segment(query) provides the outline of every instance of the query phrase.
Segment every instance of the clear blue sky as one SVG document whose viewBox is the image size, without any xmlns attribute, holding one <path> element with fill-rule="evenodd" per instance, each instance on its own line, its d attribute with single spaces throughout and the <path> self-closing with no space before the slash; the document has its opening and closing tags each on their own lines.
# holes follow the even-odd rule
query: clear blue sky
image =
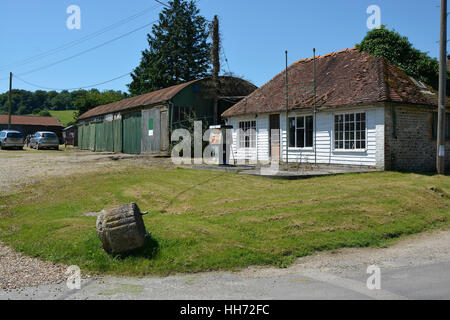
<svg viewBox="0 0 450 320">
<path fill-rule="evenodd" d="M 312 55 L 313 46 L 321 54 L 352 47 L 363 38 L 368 30 L 366 24 L 368 16 L 366 10 L 369 5 L 376 4 L 381 8 L 381 23 L 408 37 L 415 47 L 437 58 L 439 49 L 439 0 L 317 0 L 313 1 L 293 0 L 197 0 L 202 15 L 211 20 L 216 13 L 221 21 L 222 44 L 229 62 L 231 71 L 260 86 L 269 80 L 284 68 L 284 50 L 289 50 L 289 63 Z M 1 41 L 0 60 L 0 79 L 9 77 L 9 71 L 19 74 L 47 65 L 96 46 L 151 22 L 157 19 L 161 6 L 130 22 L 69 49 L 22 66 L 3 67 L 22 59 L 29 58 L 86 36 L 150 7 L 156 7 L 157 3 L 152 0 L 134 0 L 122 1 L 98 0 L 2 0 L 0 14 L 0 37 Z M 59 88 L 81 87 L 109 80 L 129 72 L 140 63 L 141 51 L 147 47 L 146 34 L 152 30 L 150 26 L 111 43 L 49 68 L 21 76 L 24 80 L 44 87 Z M 66 27 L 67 7 L 74 4 L 81 8 L 81 30 L 70 30 Z M 110 89 L 127 91 L 126 85 L 131 79 L 127 77 L 96 87 L 101 90 Z M 32 91 L 39 89 L 15 79 L 13 87 Z M 8 91 L 9 79 L 2 79 L 0 83 L 0 92 Z"/>
</svg>

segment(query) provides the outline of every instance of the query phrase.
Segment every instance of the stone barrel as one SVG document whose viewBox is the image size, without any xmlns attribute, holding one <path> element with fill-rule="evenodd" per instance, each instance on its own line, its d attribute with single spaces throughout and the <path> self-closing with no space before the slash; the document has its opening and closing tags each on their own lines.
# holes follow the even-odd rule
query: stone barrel
<svg viewBox="0 0 450 320">
<path fill-rule="evenodd" d="M 128 204 L 120 205 L 105 209 L 101 212 L 97 219 L 96 225 L 98 235 L 105 251 L 112 254 L 126 253 L 141 248 L 145 243 L 146 231 L 141 211 L 135 202 Z"/>
</svg>

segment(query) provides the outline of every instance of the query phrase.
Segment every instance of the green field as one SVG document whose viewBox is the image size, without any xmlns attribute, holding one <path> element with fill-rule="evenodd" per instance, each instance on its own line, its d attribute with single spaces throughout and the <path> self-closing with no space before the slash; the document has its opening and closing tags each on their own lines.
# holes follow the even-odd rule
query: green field
<svg viewBox="0 0 450 320">
<path fill-rule="evenodd" d="M 51 115 L 52 116 L 59 120 L 62 124 L 63 126 L 67 126 L 69 122 L 74 122 L 75 120 L 73 116 L 74 116 L 74 114 L 75 110 L 65 110 L 63 111 L 49 111 Z"/>
<path fill-rule="evenodd" d="M 448 228 L 450 224 L 450 177 L 390 172 L 379 172 L 322 177 L 293 181 L 273 180 L 230 173 L 184 169 L 147 169 L 135 168 L 113 173 L 82 174 L 66 179 L 49 179 L 15 193 L 0 196 L 0 239 L 15 249 L 32 256 L 69 265 L 77 265 L 84 271 L 129 275 L 162 274 L 216 270 L 234 270 L 251 265 L 287 266 L 297 258 L 319 251 L 347 247 L 386 246 L 399 237 L 435 228 Z M 153 234 L 145 248 L 136 254 L 125 257 L 111 257 L 103 251 L 95 229 L 96 217 L 84 217 L 83 213 L 101 210 L 105 207 L 136 201 L 142 210 L 150 213 L 143 217 L 148 230 Z"/>
</svg>

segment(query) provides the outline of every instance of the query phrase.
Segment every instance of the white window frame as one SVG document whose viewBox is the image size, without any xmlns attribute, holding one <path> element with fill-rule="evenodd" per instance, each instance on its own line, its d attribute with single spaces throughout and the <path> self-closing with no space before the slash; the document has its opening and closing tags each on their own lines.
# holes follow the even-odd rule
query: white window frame
<svg viewBox="0 0 450 320">
<path fill-rule="evenodd" d="M 367 127 L 368 119 L 368 113 L 365 109 L 361 111 L 353 111 L 334 113 L 332 118 L 333 126 L 332 141 L 333 151 L 338 152 L 356 152 L 360 153 L 362 152 L 366 152 L 368 148 L 368 131 Z M 345 116 L 353 114 L 354 118 L 354 128 L 353 126 L 354 140 L 355 148 L 345 148 Z M 365 141 L 365 148 L 356 148 L 356 140 L 357 142 L 356 135 L 356 114 L 365 114 L 365 122 L 364 120 L 365 128 L 365 136 L 364 140 L 360 139 L 359 141 Z M 336 116 L 344 116 L 343 129 L 343 148 L 337 148 L 336 145 L 336 119 L 335 121 Z"/>
<path fill-rule="evenodd" d="M 289 133 L 290 127 L 290 120 L 291 118 L 295 118 L 295 134 L 294 145 L 296 146 L 292 147 L 290 145 L 290 141 L 287 141 L 287 145 L 289 146 L 289 149 L 296 150 L 313 150 L 314 148 L 314 137 L 315 133 L 314 122 L 314 115 L 310 114 L 306 114 L 302 115 L 297 115 L 289 116 L 288 119 L 287 129 Z M 297 118 L 302 117 L 305 119 L 303 120 L 305 133 L 304 136 L 304 147 L 297 147 Z M 312 138 L 313 138 L 312 145 L 313 146 L 306 146 L 306 117 L 312 117 L 313 121 Z M 290 134 L 289 137 L 290 139 Z"/>
<path fill-rule="evenodd" d="M 239 149 L 255 149 L 257 144 L 256 122 L 256 120 L 242 120 L 238 121 L 238 145 Z M 245 130 L 241 128 L 241 123 L 244 123 L 244 128 L 246 127 L 245 123 L 249 123 L 249 126 Z M 249 137 L 249 147 L 245 146 L 246 142 L 244 138 Z"/>
</svg>

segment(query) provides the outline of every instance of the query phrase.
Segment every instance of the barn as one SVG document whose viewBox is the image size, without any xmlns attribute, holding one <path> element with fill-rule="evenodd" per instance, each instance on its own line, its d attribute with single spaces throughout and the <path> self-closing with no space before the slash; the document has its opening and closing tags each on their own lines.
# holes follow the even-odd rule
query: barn
<svg viewBox="0 0 450 320">
<path fill-rule="evenodd" d="M 21 132 L 25 136 L 32 134 L 38 131 L 50 131 L 56 133 L 61 142 L 62 140 L 62 129 L 64 128 L 60 122 L 56 118 L 48 116 L 33 116 L 15 115 L 11 115 L 11 130 L 16 130 Z M 0 115 L 0 130 L 8 129 L 9 115 Z"/>
<path fill-rule="evenodd" d="M 438 94 L 427 85 L 409 76 L 386 60 L 352 48 L 332 53 L 313 59 L 303 59 L 287 68 L 287 79 L 284 71 L 222 114 L 233 130 L 232 159 L 238 161 L 269 162 L 275 158 L 283 161 L 306 164 L 370 167 L 386 170 L 433 171 L 436 167 L 436 137 Z M 450 151 L 450 117 L 447 110 L 446 149 Z M 446 168 L 450 167 L 450 152 L 445 153 Z"/>
<path fill-rule="evenodd" d="M 214 106 L 215 88 L 211 78 L 205 78 L 184 83 L 142 95 L 137 96 L 94 108 L 81 115 L 78 120 L 78 136 L 79 148 L 86 150 L 120 152 L 131 154 L 152 153 L 152 154 L 165 153 L 169 152 L 170 132 L 176 128 L 186 126 L 189 121 L 200 120 L 210 124 L 214 124 Z M 240 78 L 219 76 L 218 115 L 255 90 L 255 86 L 249 82 Z"/>
</svg>

